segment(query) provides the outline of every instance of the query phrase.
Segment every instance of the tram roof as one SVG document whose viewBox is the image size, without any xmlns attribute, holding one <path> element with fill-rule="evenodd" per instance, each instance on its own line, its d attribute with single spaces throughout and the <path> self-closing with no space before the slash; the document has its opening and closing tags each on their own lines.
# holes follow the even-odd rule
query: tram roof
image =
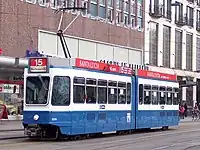
<svg viewBox="0 0 200 150">
<path fill-rule="evenodd" d="M 114 64 L 108 64 L 108 63 L 91 60 L 84 59 L 80 58 L 67 58 L 49 57 L 30 57 L 29 60 L 28 67 L 29 73 L 48 73 L 50 67 L 62 68 L 69 67 L 76 68 L 80 68 L 90 70 L 96 71 L 94 70 L 101 71 L 107 73 L 115 73 L 132 76 L 137 76 L 142 77 L 159 79 L 164 80 L 171 80 L 175 81 L 177 80 L 177 76 L 173 74 L 169 74 L 158 72 L 151 71 L 147 69 L 143 69 L 139 68 L 137 69 L 125 66 L 121 66 Z"/>
</svg>

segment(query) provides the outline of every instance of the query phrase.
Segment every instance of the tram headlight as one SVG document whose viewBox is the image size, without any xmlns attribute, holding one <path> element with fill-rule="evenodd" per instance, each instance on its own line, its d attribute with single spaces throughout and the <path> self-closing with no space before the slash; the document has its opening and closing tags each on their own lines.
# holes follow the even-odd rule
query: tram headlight
<svg viewBox="0 0 200 150">
<path fill-rule="evenodd" d="M 35 114 L 33 118 L 36 122 L 39 118 L 39 115 L 36 114 L 36 116 Z"/>
</svg>

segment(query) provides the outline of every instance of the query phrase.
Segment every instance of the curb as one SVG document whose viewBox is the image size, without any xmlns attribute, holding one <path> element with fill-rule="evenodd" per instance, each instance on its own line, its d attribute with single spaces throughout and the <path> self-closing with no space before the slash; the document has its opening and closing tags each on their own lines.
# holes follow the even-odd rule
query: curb
<svg viewBox="0 0 200 150">
<path fill-rule="evenodd" d="M 2 140 L 7 140 L 16 139 L 20 139 L 27 138 L 27 136 L 17 136 L 13 137 L 8 137 L 0 138 L 0 142 Z"/>
<path fill-rule="evenodd" d="M 0 130 L 0 132 L 6 132 L 19 131 L 24 131 L 24 129 L 9 129 L 7 130 Z"/>
</svg>

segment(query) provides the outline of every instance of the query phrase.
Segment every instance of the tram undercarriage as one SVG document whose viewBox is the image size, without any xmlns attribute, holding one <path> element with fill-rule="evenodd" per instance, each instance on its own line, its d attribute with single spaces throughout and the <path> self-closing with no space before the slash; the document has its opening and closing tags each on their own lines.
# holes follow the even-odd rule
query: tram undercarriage
<svg viewBox="0 0 200 150">
<path fill-rule="evenodd" d="M 32 125 L 24 125 L 24 134 L 28 136 L 30 138 L 48 139 L 49 141 L 49 139 L 54 140 L 58 139 L 61 134 L 60 135 L 60 131 L 58 127 L 56 126 L 50 125 L 46 125 L 34 124 Z"/>
</svg>

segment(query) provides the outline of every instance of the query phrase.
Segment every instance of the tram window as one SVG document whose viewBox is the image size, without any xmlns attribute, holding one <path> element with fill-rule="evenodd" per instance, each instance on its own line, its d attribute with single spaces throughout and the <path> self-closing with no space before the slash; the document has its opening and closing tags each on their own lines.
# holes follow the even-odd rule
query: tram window
<svg viewBox="0 0 200 150">
<path fill-rule="evenodd" d="M 74 84 L 85 84 L 85 78 L 81 77 L 74 77 L 74 82 L 73 80 Z"/>
<path fill-rule="evenodd" d="M 92 104 L 96 103 L 97 91 L 96 92 L 97 87 L 95 86 L 88 86 L 87 84 L 86 89 L 86 102 L 89 103 L 94 103 Z"/>
<path fill-rule="evenodd" d="M 167 87 L 167 103 L 166 101 L 167 105 L 172 105 L 172 88 L 171 87 Z"/>
<path fill-rule="evenodd" d="M 125 104 L 126 102 L 126 83 L 124 82 L 118 82 L 118 104 Z"/>
<path fill-rule="evenodd" d="M 173 105 L 178 105 L 178 88 L 174 88 L 173 91 Z"/>
<path fill-rule="evenodd" d="M 139 103 L 140 105 L 143 104 L 143 84 L 140 84 L 139 87 Z"/>
<path fill-rule="evenodd" d="M 76 103 L 84 103 L 85 101 L 85 78 L 81 77 L 74 77 L 73 93 L 73 102 Z"/>
<path fill-rule="evenodd" d="M 88 78 L 86 80 L 86 84 L 92 85 L 96 85 L 96 79 Z"/>
<path fill-rule="evenodd" d="M 108 90 L 108 104 L 116 104 L 117 100 L 117 88 L 115 88 L 109 87 Z"/>
<path fill-rule="evenodd" d="M 122 87 L 126 88 L 126 83 L 124 82 L 118 82 L 118 87 Z"/>
<path fill-rule="evenodd" d="M 107 80 L 98 80 L 98 103 L 101 104 L 106 104 L 107 102 Z"/>
<path fill-rule="evenodd" d="M 150 104 L 151 102 L 151 85 L 144 85 L 144 104 Z"/>
<path fill-rule="evenodd" d="M 161 87 L 159 88 L 160 90 L 159 95 L 160 103 L 161 105 L 165 105 L 166 101 L 166 96 L 165 87 Z"/>
<path fill-rule="evenodd" d="M 85 85 L 74 85 L 73 88 L 73 102 L 76 103 L 84 103 L 85 101 Z"/>
<path fill-rule="evenodd" d="M 115 81 L 109 81 L 108 83 L 108 87 L 109 86 L 117 87 L 117 82 Z"/>
<path fill-rule="evenodd" d="M 46 104 L 47 102 L 48 93 L 50 77 L 44 76 L 41 77 L 43 81 L 42 83 L 40 79 L 40 78 L 36 76 L 37 77 L 27 77 L 26 88 L 26 104 Z"/>
<path fill-rule="evenodd" d="M 144 104 L 150 104 L 151 102 L 151 91 L 145 91 L 144 89 Z"/>
<path fill-rule="evenodd" d="M 66 106 L 70 104 L 70 78 L 65 76 L 66 77 L 62 76 L 55 76 L 53 80 L 52 98 L 51 104 L 54 105 L 59 105 Z"/>
<path fill-rule="evenodd" d="M 107 80 L 98 80 L 98 86 L 107 86 Z"/>
<path fill-rule="evenodd" d="M 127 83 L 127 104 L 130 104 L 131 102 L 131 83 Z"/>
<path fill-rule="evenodd" d="M 118 88 L 118 104 L 126 104 L 126 89 L 122 88 Z"/>
<path fill-rule="evenodd" d="M 151 95 L 152 93 L 152 104 L 154 105 L 158 105 L 159 101 L 158 97 L 159 99 L 158 95 L 158 91 L 152 91 Z"/>
</svg>

